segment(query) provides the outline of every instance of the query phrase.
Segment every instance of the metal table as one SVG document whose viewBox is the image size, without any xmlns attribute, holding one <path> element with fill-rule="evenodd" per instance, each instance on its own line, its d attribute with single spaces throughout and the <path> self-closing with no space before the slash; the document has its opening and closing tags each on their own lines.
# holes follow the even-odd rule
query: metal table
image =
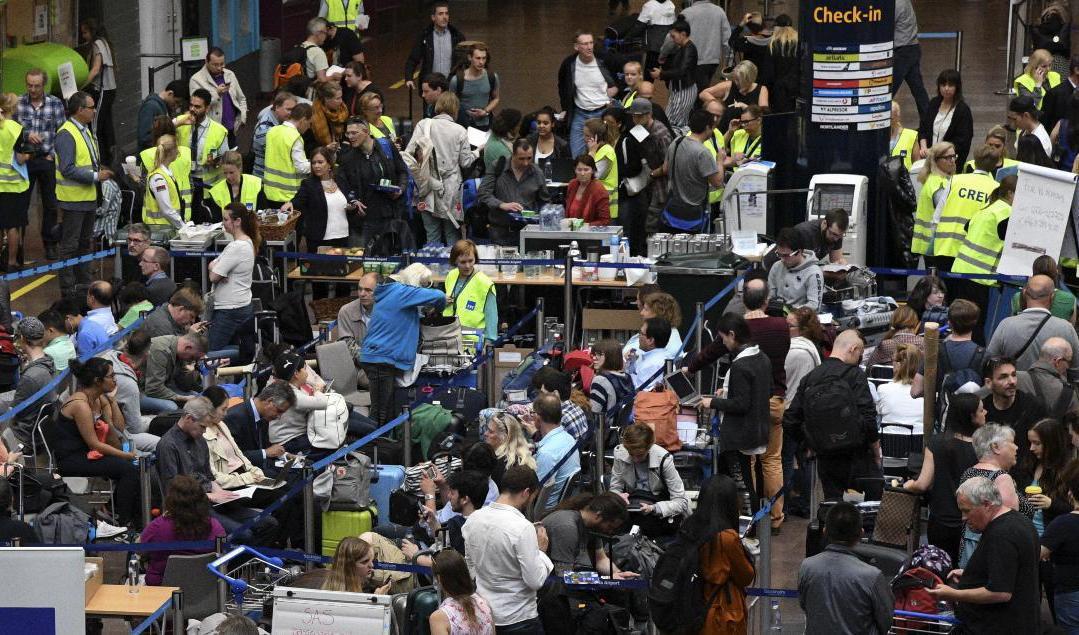
<svg viewBox="0 0 1079 635">
<path fill-rule="evenodd" d="M 298 251 L 297 238 L 296 232 L 292 231 L 282 240 L 264 240 L 265 245 L 277 251 L 294 253 Z M 289 274 L 287 275 L 290 271 L 288 258 L 281 258 L 281 268 L 282 292 L 287 294 Z M 218 250 L 222 249 L 233 240 L 232 236 L 226 232 L 221 234 L 216 240 L 215 245 Z"/>
<path fill-rule="evenodd" d="M 175 239 L 169 243 L 170 250 L 177 251 L 197 251 L 201 253 L 198 257 L 201 262 L 201 279 L 202 289 L 204 293 L 209 292 L 208 267 L 207 252 L 214 244 L 220 234 L 220 231 L 210 234 L 199 244 L 188 242 L 181 246 L 174 246 Z M 175 281 L 176 257 L 174 256 L 171 263 L 170 274 Z"/>
</svg>

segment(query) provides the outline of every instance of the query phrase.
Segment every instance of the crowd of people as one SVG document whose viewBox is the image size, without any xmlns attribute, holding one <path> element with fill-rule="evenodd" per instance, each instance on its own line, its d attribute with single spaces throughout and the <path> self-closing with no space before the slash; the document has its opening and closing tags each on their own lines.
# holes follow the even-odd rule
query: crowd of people
<svg viewBox="0 0 1079 635">
<path fill-rule="evenodd" d="M 0 266 L 19 268 L 32 191 L 39 190 L 45 258 L 88 254 L 97 235 L 126 242 L 115 279 L 93 279 L 89 262 L 60 270 L 64 298 L 13 327 L 22 367 L 10 405 L 28 404 L 6 424 L 19 448 L 0 445 L 3 464 L 48 453 L 60 476 L 110 479 L 114 505 L 96 511 L 96 535 L 162 543 L 219 538 L 268 546 L 304 546 L 305 518 L 299 498 L 261 515 L 298 476 L 285 472 L 296 459 L 317 460 L 389 422 L 401 411 L 399 391 L 413 376 L 423 315 L 454 317 L 482 344 L 498 341 L 507 298 L 478 266 L 481 243 L 515 244 L 525 212 L 558 201 L 569 219 L 622 227 L 632 254 L 644 254 L 651 234 L 708 231 L 728 174 L 760 159 L 767 116 L 795 111 L 803 52 L 790 17 L 748 13 L 734 25 L 713 1 L 647 0 L 625 38 L 644 42 L 637 54 L 603 48 L 592 30 L 577 31 L 555 77 L 560 102 L 524 112 L 508 107 L 493 49 L 450 24 L 450 3 L 436 1 L 408 56 L 403 77 L 423 103 L 422 117 L 409 127 L 388 115 L 356 30 L 361 23 L 353 3 L 323 2 L 295 53 L 300 61 L 257 114 L 219 47 L 211 47 L 201 70 L 144 99 L 137 118 L 137 165 L 116 169 L 111 105 L 118 78 L 108 37 L 93 20 L 81 26 L 90 51 L 88 87 L 63 101 L 46 93 L 47 71 L 28 70 L 25 95 L 0 95 L 0 150 L 27 167 L 28 179 L 0 163 L 0 201 L 7 248 Z M 809 516 L 814 474 L 829 501 L 855 490 L 879 497 L 886 449 L 897 438 L 923 461 L 899 486 L 928 501 L 927 540 L 947 562 L 929 594 L 953 607 L 965 633 L 1006 632 L 1039 624 L 1043 593 L 1055 623 L 1078 629 L 1075 512 L 1079 507 L 1079 404 L 1069 372 L 1079 368 L 1075 297 L 1063 282 L 1066 263 L 1040 256 L 1007 317 L 987 330 L 991 281 L 922 276 L 878 342 L 827 319 L 825 264 L 842 264 L 850 210 L 830 209 L 820 217 L 779 229 L 772 252 L 748 272 L 701 351 L 687 345 L 679 299 L 654 283 L 637 288 L 641 329 L 626 341 L 596 340 L 576 368 L 546 365 L 531 377 L 527 400 L 486 410 L 462 429 L 461 470 L 423 471 L 415 523 L 385 523 L 338 543 L 331 568 L 308 575 L 320 589 L 384 594 L 406 592 L 420 584 L 416 574 L 375 569 L 374 560 L 428 565 L 445 599 L 429 619 L 432 633 L 568 633 L 579 612 L 637 611 L 630 593 L 599 594 L 566 588 L 558 576 L 587 568 L 621 581 L 640 575 L 604 543 L 635 528 L 662 547 L 683 545 L 697 553 L 707 607 L 701 633 L 744 632 L 759 531 L 781 534 L 788 515 Z M 908 250 L 938 272 L 994 274 L 1003 248 L 1020 162 L 1078 173 L 1079 58 L 1072 58 L 1066 79 L 1051 69 L 1053 54 L 1034 49 L 1008 106 L 1007 126 L 995 126 L 978 146 L 957 70 L 942 70 L 932 100 L 922 85 L 916 20 L 909 0 L 897 0 L 893 92 L 907 82 L 918 110 L 918 126 L 907 129 L 894 101 L 888 155 L 901 157 L 918 190 Z M 253 346 L 261 209 L 299 215 L 299 250 L 390 249 L 434 243 L 449 247 L 449 273 L 440 289 L 425 265 L 360 276 L 356 296 L 338 311 L 335 338 L 346 343 L 359 384 L 334 387 L 299 351 L 284 343 Z M 809 633 L 888 633 L 895 599 L 882 572 L 857 557 L 864 522 L 857 506 L 836 502 L 821 521 L 829 546 L 801 564 L 798 587 Z M 705 428 L 694 444 L 717 442 L 719 473 L 695 483 L 675 459 L 682 442 L 650 417 L 664 399 L 666 364 L 720 378 L 694 408 L 720 423 L 715 440 Z M 209 287 L 186 278 L 160 237 L 189 223 L 220 223 L 230 241 L 206 267 Z M 601 494 L 574 494 L 600 420 L 611 426 L 609 476 Z M 220 365 L 249 361 L 257 348 L 263 373 L 249 399 L 203 380 Z M 138 458 L 153 454 L 162 514 L 143 527 Z M 117 230 L 118 188 L 143 191 L 138 219 Z M 339 406 L 345 435 L 329 446 L 315 428 Z M 767 523 L 740 537 L 739 513 L 756 512 L 772 497 Z M 146 558 L 146 584 L 161 584 L 170 551 Z M 943 326 L 935 370 L 926 371 L 928 325 Z M 34 529 L 0 518 L 0 537 L 36 541 Z M 312 299 L 348 296 L 350 284 L 318 284 Z M 75 379 L 70 389 L 39 393 L 65 370 Z M 552 180 L 552 164 L 573 167 L 568 184 Z M 236 149 L 247 122 L 253 122 L 249 153 Z M 11 507 L 13 493 L 0 481 L 0 510 Z M 924 419 L 925 399 L 934 401 L 935 420 Z M 358 387 L 370 402 L 346 401 Z"/>
</svg>

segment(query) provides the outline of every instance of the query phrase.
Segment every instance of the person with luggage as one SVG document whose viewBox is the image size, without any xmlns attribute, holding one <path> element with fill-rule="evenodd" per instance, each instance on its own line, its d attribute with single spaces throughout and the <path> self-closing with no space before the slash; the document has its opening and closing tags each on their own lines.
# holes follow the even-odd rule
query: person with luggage
<svg viewBox="0 0 1079 635">
<path fill-rule="evenodd" d="M 965 480 L 956 492 L 958 505 L 968 526 L 982 535 L 977 548 L 964 566 L 949 573 L 947 580 L 957 586 L 941 584 L 928 591 L 935 599 L 954 602 L 956 617 L 961 621 L 956 632 L 967 634 L 1039 632 L 1041 616 L 1038 565 L 1040 551 L 1037 533 L 1030 519 L 1006 505 L 996 483 L 988 477 L 978 476 Z"/>
<path fill-rule="evenodd" d="M 848 329 L 838 333 L 830 355 L 818 367 L 805 376 L 784 416 L 784 432 L 799 441 L 804 439 L 812 452 L 818 456 L 817 467 L 825 499 L 839 499 L 847 488 L 865 487 L 858 482 L 861 478 L 879 479 L 881 475 L 881 452 L 875 406 L 865 373 L 858 367 L 864 351 L 864 339 L 856 329 Z"/>
<path fill-rule="evenodd" d="M 491 609 L 486 600 L 477 593 L 476 585 L 471 576 L 466 562 L 460 554 L 453 550 L 443 550 L 433 559 L 432 574 L 445 598 L 435 612 L 429 616 L 430 635 L 495 635 L 496 630 Z"/>
<path fill-rule="evenodd" d="M 990 355 L 1006 355 L 1016 360 L 1016 370 L 1027 370 L 1038 357 L 1038 352 L 1046 340 L 1052 337 L 1063 337 L 1074 351 L 1079 349 L 1079 340 L 1074 325 L 1067 320 L 1051 315 L 1056 291 L 1056 282 L 1047 275 L 1037 274 L 1029 278 L 1022 291 L 1025 309 L 1017 315 L 1006 318 L 999 322 L 986 349 Z M 1079 356 L 1073 358 L 1068 368 L 1079 369 Z"/>
<path fill-rule="evenodd" d="M 671 453 L 654 442 L 653 428 L 643 423 L 635 423 L 621 429 L 621 442 L 615 449 L 609 491 L 620 495 L 630 507 L 629 518 L 626 528 L 633 525 L 639 526 L 643 534 L 652 538 L 673 535 L 681 525 L 683 518 L 689 514 L 689 500 L 686 496 L 683 481 L 677 470 Z"/>
<path fill-rule="evenodd" d="M 784 362 L 786 385 L 784 396 L 784 413 L 793 401 L 804 377 L 822 363 L 823 349 L 826 337 L 816 313 L 807 307 L 801 307 L 786 316 L 790 334 L 790 348 Z M 789 491 L 783 498 L 785 512 L 807 518 L 811 517 L 808 501 L 811 484 L 804 443 L 783 431 L 782 460 L 784 483 L 792 483 Z"/>
<path fill-rule="evenodd" d="M 0 478 L 0 541 L 10 541 L 19 538 L 23 544 L 37 544 L 42 542 L 39 532 L 27 523 L 11 517 L 13 496 L 12 490 L 6 478 Z M 0 442 L 0 453 L 6 454 L 6 450 Z M 0 457 L 0 466 L 6 465 L 6 461 L 2 461 L 3 457 Z M 2 467 L 0 467 L 0 474 L 4 474 Z"/>
<path fill-rule="evenodd" d="M 589 399 L 592 413 L 603 414 L 607 419 L 608 425 L 617 425 L 618 412 L 631 400 L 635 391 L 629 376 L 624 372 L 624 368 L 621 345 L 614 339 L 605 339 L 594 343 L 591 348 L 594 374 L 589 391 Z"/>
<path fill-rule="evenodd" d="M 861 541 L 863 530 L 862 515 L 852 503 L 838 502 L 830 509 L 826 517 L 824 532 L 829 543 L 823 552 L 808 558 L 800 564 L 798 579 L 799 603 L 806 616 L 805 635 L 884 635 L 889 633 L 892 624 L 894 599 L 890 584 L 879 569 L 863 561 L 852 549 Z"/>
<path fill-rule="evenodd" d="M 942 390 L 952 393 L 968 382 L 982 383 L 981 375 L 985 357 L 985 349 L 973 341 L 973 330 L 979 321 L 980 307 L 966 299 L 956 299 L 948 306 L 946 318 L 951 332 L 939 345 L 936 379 L 936 384 L 930 397 L 940 394 Z M 926 394 L 924 383 L 925 370 L 924 365 L 914 377 L 911 386 L 911 397 L 918 398 Z"/>
</svg>

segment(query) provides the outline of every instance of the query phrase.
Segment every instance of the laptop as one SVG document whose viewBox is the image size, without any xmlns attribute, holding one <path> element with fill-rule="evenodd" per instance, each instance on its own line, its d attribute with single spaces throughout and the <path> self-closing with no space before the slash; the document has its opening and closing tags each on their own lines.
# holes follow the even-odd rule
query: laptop
<svg viewBox="0 0 1079 635">
<path fill-rule="evenodd" d="M 542 162 L 546 161 L 550 161 L 552 169 L 552 181 L 556 183 L 568 183 L 575 178 L 575 161 L 572 159 L 550 157 L 550 158 L 541 160 L 540 165 L 542 169 Z"/>
<path fill-rule="evenodd" d="M 679 370 L 672 373 L 663 378 L 668 387 L 675 392 L 678 397 L 680 406 L 695 407 L 701 402 L 701 396 L 688 376 Z"/>
</svg>

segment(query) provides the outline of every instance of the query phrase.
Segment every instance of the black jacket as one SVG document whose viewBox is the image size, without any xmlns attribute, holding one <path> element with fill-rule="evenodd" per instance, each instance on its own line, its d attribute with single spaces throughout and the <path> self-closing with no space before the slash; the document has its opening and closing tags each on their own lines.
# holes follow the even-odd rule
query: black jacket
<svg viewBox="0 0 1079 635">
<path fill-rule="evenodd" d="M 1063 77 L 1061 83 L 1047 91 L 1043 100 L 1042 114 L 1040 120 L 1050 133 L 1058 121 L 1067 117 L 1070 100 L 1076 89 L 1072 85 L 1068 77 Z"/>
<path fill-rule="evenodd" d="M 575 85 L 575 61 L 577 57 L 576 53 L 565 58 L 561 64 L 558 73 L 558 90 L 561 109 L 566 113 L 568 123 L 576 110 L 575 99 L 576 90 Z M 607 67 L 605 59 L 601 54 L 597 53 L 595 57 L 599 68 L 609 88 L 617 85 L 612 74 Z"/>
<path fill-rule="evenodd" d="M 419 76 L 416 81 L 417 89 L 424 77 L 432 71 L 434 53 L 431 40 L 434 29 L 434 24 L 428 24 L 426 28 L 420 33 L 405 63 L 404 74 L 406 81 L 411 79 L 418 65 L 420 70 Z M 447 27 L 450 33 L 452 49 L 455 50 L 459 43 L 465 39 L 465 35 L 450 23 Z"/>
<path fill-rule="evenodd" d="M 698 53 L 696 45 L 691 41 L 684 46 L 678 46 L 665 60 L 659 77 L 668 83 L 668 87 L 672 90 L 680 90 L 695 84 L 694 71 L 698 63 Z"/>
<path fill-rule="evenodd" d="M 768 44 L 770 37 L 754 36 L 745 26 L 736 24 L 732 29 L 728 43 L 734 51 L 742 53 L 744 60 L 753 62 L 758 68 L 757 82 L 766 86 L 771 86 L 773 74 L 773 63 Z"/>
<path fill-rule="evenodd" d="M 303 236 L 309 241 L 323 241 L 326 229 L 328 214 L 325 191 L 319 178 L 312 175 L 304 178 L 292 200 L 293 207 L 301 212 L 303 220 Z M 361 200 L 357 190 L 344 175 L 339 174 L 334 177 L 338 187 L 345 197 L 346 201 Z M 347 215 L 351 229 L 354 223 L 358 223 L 358 214 L 349 211 Z"/>
<path fill-rule="evenodd" d="M 754 354 L 736 358 L 731 365 L 727 394 L 729 398 L 713 398 L 712 403 L 713 408 L 724 413 L 720 428 L 720 445 L 724 451 L 737 450 L 746 450 L 766 445 L 768 441 L 770 422 L 769 402 L 772 391 L 772 375 L 771 362 L 765 354 L 759 350 Z"/>
<path fill-rule="evenodd" d="M 355 148 L 347 148 L 338 155 L 339 171 L 349 183 L 366 208 L 364 216 L 357 217 L 360 224 L 365 220 L 377 221 L 390 220 L 403 217 L 404 211 L 404 193 L 408 186 L 408 170 L 396 146 L 390 143 L 382 143 L 375 141 L 370 156 Z M 395 200 L 390 194 L 374 189 L 381 179 L 387 179 L 402 189 L 402 195 Z"/>
<path fill-rule="evenodd" d="M 956 104 L 949 127 L 943 137 L 943 141 L 954 143 L 957 154 L 957 166 L 961 166 L 966 162 L 973 138 L 973 119 L 971 111 L 965 101 L 960 100 Z M 920 123 L 918 133 L 919 139 L 925 139 L 928 147 L 932 145 L 933 131 L 933 122 L 939 111 L 942 99 L 938 96 L 932 99 L 925 114 Z"/>
<path fill-rule="evenodd" d="M 246 400 L 228 409 L 224 421 L 237 445 L 247 459 L 255 466 L 261 468 L 266 467 L 266 461 L 263 450 L 271 445 L 269 441 L 267 424 L 258 425 L 250 401 Z"/>
<path fill-rule="evenodd" d="M 806 387 L 824 381 L 847 381 L 855 398 L 861 418 L 866 448 L 879 440 L 876 406 L 869 388 L 867 376 L 860 368 L 854 367 L 835 357 L 826 357 L 820 365 L 805 376 L 800 384 L 795 396 L 785 414 L 783 421 L 784 432 L 791 435 L 797 441 L 803 440 L 804 436 L 802 426 L 805 420 L 804 405 Z"/>
<path fill-rule="evenodd" d="M 568 159 L 573 159 L 572 153 L 568 141 L 558 135 L 554 135 L 554 148 L 553 153 L 549 158 Z M 538 138 L 538 132 L 533 132 L 526 137 L 531 144 L 533 148 L 537 148 Z"/>
</svg>

